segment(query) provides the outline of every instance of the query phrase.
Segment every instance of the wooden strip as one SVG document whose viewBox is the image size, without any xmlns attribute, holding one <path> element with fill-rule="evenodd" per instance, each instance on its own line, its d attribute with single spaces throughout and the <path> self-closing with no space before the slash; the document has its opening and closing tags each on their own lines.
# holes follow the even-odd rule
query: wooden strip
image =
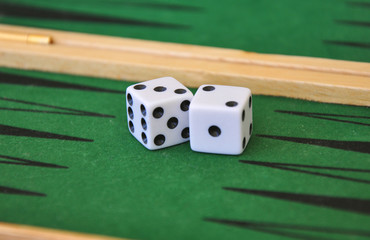
<svg viewBox="0 0 370 240">
<path fill-rule="evenodd" d="M 0 239 L 23 240 L 63 240 L 67 239 L 72 240 L 125 240 L 121 238 L 116 238 L 97 235 L 77 233 L 73 232 L 64 231 L 35 227 L 6 223 L 0 222 Z"/>
<path fill-rule="evenodd" d="M 97 35 L 66 32 L 46 29 L 41 29 L 6 25 L 0 24 L 0 31 L 11 31 L 26 32 L 34 34 L 39 34 L 52 35 L 54 44 L 58 44 L 70 46 L 90 48 L 96 48 L 115 51 L 126 51 L 159 55 L 196 59 L 201 59 L 215 61 L 220 61 L 240 63 L 260 65 L 283 68 L 304 69 L 326 72 L 333 72 L 358 75 L 370 76 L 369 64 L 365 63 L 317 58 L 278 55 L 270 54 L 261 54 L 232 49 L 224 49 L 220 48 L 181 44 L 167 43 L 143 40 L 125 38 L 109 37 Z"/>
<path fill-rule="evenodd" d="M 33 34 L 46 34 L 52 36 L 54 44 L 47 46 L 40 46 L 11 42 L 1 42 L 0 49 L 0 65 L 11 67 L 102 77 L 122 80 L 141 81 L 164 76 L 173 76 L 189 87 L 197 87 L 202 84 L 218 84 L 242 86 L 249 87 L 254 94 L 272 95 L 335 103 L 370 106 L 370 64 L 357 62 L 301 57 L 297 57 L 251 53 L 239 50 L 217 48 L 119 38 L 67 32 L 0 25 L 0 31 L 21 31 Z"/>
</svg>

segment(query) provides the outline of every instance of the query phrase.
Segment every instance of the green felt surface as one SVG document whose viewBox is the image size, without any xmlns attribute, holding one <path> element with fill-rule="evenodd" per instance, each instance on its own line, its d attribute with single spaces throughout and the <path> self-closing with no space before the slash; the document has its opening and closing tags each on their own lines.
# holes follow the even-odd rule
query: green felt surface
<svg viewBox="0 0 370 240">
<path fill-rule="evenodd" d="M 66 75 L 0 68 L 0 221 L 82 232 L 139 239 L 365 239 L 370 237 L 370 157 L 370 113 L 369 108 L 311 102 L 284 98 L 261 96 L 253 96 L 254 131 L 246 150 L 241 156 L 226 156 L 192 152 L 188 143 L 156 151 L 148 151 L 130 135 L 126 121 L 124 89 L 133 83 Z M 350 41 L 366 43 L 370 34 L 369 28 L 338 23 L 339 20 L 369 21 L 369 8 L 346 1 L 228 1 L 188 1 L 150 2 L 158 5 L 147 5 L 148 1 L 69 1 L 24 1 L 11 2 L 71 11 L 184 25 L 189 28 L 164 28 L 53 19 L 48 21 L 28 17 L 18 17 L 6 12 L 8 1 L 1 1 L 0 22 L 33 26 L 147 39 L 236 48 L 252 51 L 366 61 L 370 61 L 369 48 L 329 44 L 324 41 Z M 66 83 L 113 90 L 117 92 L 107 92 L 58 87 L 50 83 Z M 80 138 L 85 141 L 64 140 L 51 134 Z M 9 188 L 33 192 L 34 196 L 23 193 L 11 193 Z M 22 84 L 19 76 L 33 77 Z M 283 141 L 271 137 L 287 137 Z M 48 80 L 48 85 L 36 79 Z M 194 6 L 180 9 L 179 5 Z M 35 161 L 26 162 L 14 158 Z"/>
</svg>

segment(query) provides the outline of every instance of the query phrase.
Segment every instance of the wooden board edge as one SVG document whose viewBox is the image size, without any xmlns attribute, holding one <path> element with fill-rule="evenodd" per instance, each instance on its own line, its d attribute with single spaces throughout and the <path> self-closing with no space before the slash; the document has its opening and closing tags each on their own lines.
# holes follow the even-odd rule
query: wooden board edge
<svg viewBox="0 0 370 240">
<path fill-rule="evenodd" d="M 51 30 L 38 30 L 42 33 L 49 32 L 57 38 L 57 44 L 50 44 L 46 46 L 33 45 L 28 43 L 16 43 L 0 40 L 0 66 L 30 70 L 44 71 L 131 81 L 143 81 L 165 76 L 175 77 L 188 87 L 197 87 L 203 84 L 214 84 L 240 86 L 251 88 L 253 94 L 268 95 L 295 98 L 314 101 L 364 106 L 370 106 L 370 78 L 367 74 L 370 70 L 370 64 L 322 59 L 310 59 L 303 57 L 275 56 L 265 55 L 270 59 L 274 58 L 274 62 L 263 61 L 258 65 L 258 58 L 265 54 L 251 54 L 257 59 L 246 57 L 244 62 L 238 62 L 237 58 L 245 51 L 196 46 L 185 46 L 181 44 L 172 44 L 130 39 L 131 40 L 94 35 L 73 33 Z M 107 43 L 117 44 L 119 49 L 125 42 L 130 44 L 119 51 L 106 49 L 93 45 L 80 46 L 84 41 L 93 42 L 96 37 Z M 171 51 L 178 51 L 179 55 L 167 55 L 166 51 L 159 54 L 152 52 L 159 48 L 164 50 L 168 46 L 172 46 Z M 324 63 L 336 66 L 335 71 L 322 69 L 317 71 L 317 67 Z M 299 58 L 301 62 L 302 67 L 296 68 L 290 64 Z M 351 65 L 350 72 L 342 73 L 340 69 L 346 65 Z M 29 30 L 32 34 L 39 29 L 15 27 L 15 29 Z M 194 51 L 199 51 L 203 58 L 198 58 L 194 55 Z M 62 43 L 64 41 L 75 41 L 75 45 Z M 215 51 L 212 59 L 207 58 L 212 52 Z M 12 26 L 5 26 L 6 29 L 12 29 Z M 237 57 L 230 60 L 226 60 L 230 57 Z M 0 30 L 5 27 L 0 24 Z M 314 64 L 316 69 L 311 69 Z"/>
<path fill-rule="evenodd" d="M 201 67 L 192 68 L 192 63 L 187 69 L 183 68 L 181 64 L 187 64 L 190 60 L 184 60 L 172 66 L 164 64 L 142 64 L 138 62 L 134 63 L 129 61 L 114 61 L 108 62 L 104 60 L 85 57 L 81 58 L 67 55 L 61 56 L 56 54 L 52 55 L 42 54 L 38 51 L 31 51 L 24 55 L 23 51 L 13 51 L 8 53 L 9 49 L 2 49 L 0 46 L 0 65 L 2 66 L 30 70 L 35 70 L 104 78 L 119 80 L 128 80 L 138 82 L 165 76 L 171 76 L 177 79 L 185 85 L 189 87 L 198 87 L 203 84 L 212 84 L 227 85 L 247 87 L 251 89 L 253 94 L 287 97 L 322 102 L 364 106 L 370 106 L 370 87 L 352 87 L 314 82 L 291 81 L 264 77 L 251 74 L 235 74 L 232 72 L 217 71 L 217 68 L 210 68 L 214 70 L 206 70 Z M 354 77 L 345 77 L 350 80 L 359 79 L 363 80 L 367 77 Z M 341 75 L 326 74 L 326 76 L 335 79 Z M 209 62 L 200 62 L 209 66 Z M 302 75 L 307 72 L 301 71 Z M 318 73 L 313 73 L 317 77 Z"/>
<path fill-rule="evenodd" d="M 1 222 L 0 223 L 0 240 L 11 240 L 63 240 L 67 239 L 72 240 L 124 240 L 126 239 L 105 236 L 92 234 L 87 234 L 67 231 L 38 227 Z"/>
</svg>

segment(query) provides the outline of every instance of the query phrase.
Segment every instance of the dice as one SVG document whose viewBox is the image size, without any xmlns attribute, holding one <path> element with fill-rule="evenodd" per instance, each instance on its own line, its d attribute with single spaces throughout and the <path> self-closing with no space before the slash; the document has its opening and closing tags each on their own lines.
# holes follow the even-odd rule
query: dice
<svg viewBox="0 0 370 240">
<path fill-rule="evenodd" d="M 249 88 L 217 85 L 204 85 L 199 88 L 194 97 L 188 89 L 175 79 L 170 77 L 165 77 L 133 85 L 127 88 L 126 94 L 127 116 L 129 129 L 133 136 L 147 148 L 151 150 L 163 148 L 185 142 L 190 139 L 190 145 L 192 150 L 200 152 L 237 155 L 243 152 L 252 134 L 253 123 L 252 116 L 252 96 Z"/>
<path fill-rule="evenodd" d="M 126 91 L 126 95 L 127 117 L 129 130 L 133 136 L 147 148 L 153 150 L 163 148 L 185 142 L 189 140 L 189 106 L 192 99 L 193 95 L 187 88 L 175 79 L 171 77 L 163 77 L 133 85 L 128 87 Z"/>
<path fill-rule="evenodd" d="M 190 137 L 190 145 L 192 150 L 202 152 L 221 154 L 226 154 L 237 155 L 243 152 L 252 134 L 252 97 L 251 92 L 248 88 L 217 85 L 201 85 L 197 91 L 190 105 L 189 115 Z"/>
</svg>

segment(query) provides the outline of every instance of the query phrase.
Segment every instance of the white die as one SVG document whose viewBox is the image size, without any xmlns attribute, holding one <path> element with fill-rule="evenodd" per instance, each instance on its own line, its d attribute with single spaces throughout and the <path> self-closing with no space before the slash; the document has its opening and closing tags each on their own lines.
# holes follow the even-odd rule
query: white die
<svg viewBox="0 0 370 240">
<path fill-rule="evenodd" d="M 190 141 L 191 149 L 195 151 L 220 154 L 228 154 L 237 155 L 243 152 L 252 134 L 252 97 L 250 89 L 242 87 L 238 87 L 217 85 L 201 85 L 197 91 L 190 105 L 189 115 L 190 135 Z"/>
<path fill-rule="evenodd" d="M 128 87 L 126 91 L 126 95 L 127 117 L 129 129 L 133 136 L 147 148 L 151 150 L 163 148 L 181 143 L 189 140 L 189 106 L 192 99 L 193 95 L 187 88 L 175 79 L 171 77 L 163 77 L 133 85 Z"/>
</svg>

